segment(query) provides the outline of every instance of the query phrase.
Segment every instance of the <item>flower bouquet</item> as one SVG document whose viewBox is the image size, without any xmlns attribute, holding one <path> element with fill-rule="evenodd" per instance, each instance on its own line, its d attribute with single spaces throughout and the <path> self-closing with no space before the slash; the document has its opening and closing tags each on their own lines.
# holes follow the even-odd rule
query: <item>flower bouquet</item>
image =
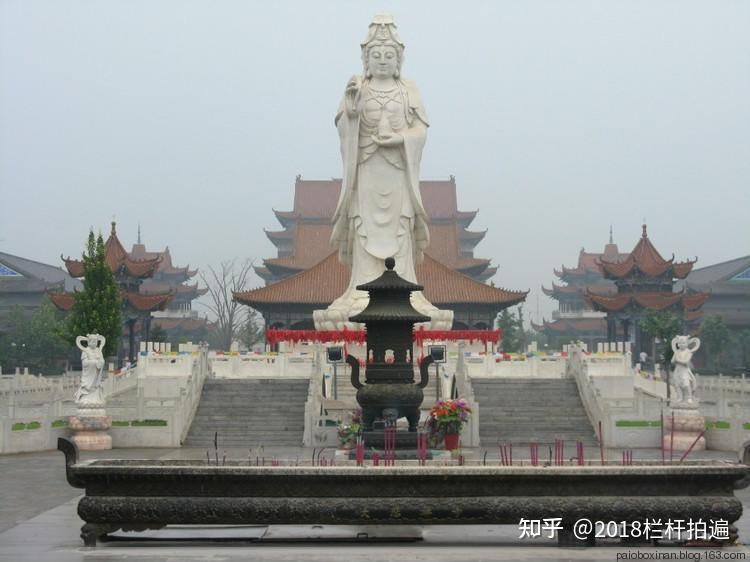
<svg viewBox="0 0 750 562">
<path fill-rule="evenodd" d="M 458 438 L 463 426 L 468 420 L 471 410 L 466 400 L 462 399 L 455 399 L 453 400 L 442 400 L 435 404 L 430 411 L 428 421 L 428 425 L 432 432 L 441 434 L 445 440 L 446 449 L 453 449 L 457 447 L 458 443 Z"/>
<path fill-rule="evenodd" d="M 362 413 L 360 408 L 352 413 L 350 423 L 344 423 L 339 420 L 338 431 L 338 435 L 340 447 L 343 449 L 351 449 L 355 446 L 357 437 L 362 430 L 361 419 Z"/>
</svg>

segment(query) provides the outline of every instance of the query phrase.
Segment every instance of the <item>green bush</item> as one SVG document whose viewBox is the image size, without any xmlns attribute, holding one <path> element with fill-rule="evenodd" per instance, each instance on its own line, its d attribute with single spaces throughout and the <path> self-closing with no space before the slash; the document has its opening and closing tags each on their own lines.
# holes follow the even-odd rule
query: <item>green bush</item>
<svg viewBox="0 0 750 562">
<path fill-rule="evenodd" d="M 112 422 L 112 427 L 128 427 L 131 423 L 127 421 L 118 420 L 116 420 Z"/>
<path fill-rule="evenodd" d="M 706 422 L 706 429 L 728 429 L 732 426 L 729 422 L 723 421 L 718 420 L 713 422 L 709 421 Z"/>
<path fill-rule="evenodd" d="M 750 423 L 744 423 L 743 425 L 743 429 L 748 430 L 750 430 Z"/>
<path fill-rule="evenodd" d="M 14 431 L 18 431 L 23 430 L 26 428 L 26 424 L 22 422 L 17 422 L 12 425 L 11 430 Z"/>
<path fill-rule="evenodd" d="M 38 429 L 41 427 L 41 423 L 37 421 L 34 421 L 27 424 L 26 425 L 26 429 L 29 430 L 33 430 Z"/>
<path fill-rule="evenodd" d="M 151 419 L 147 419 L 145 420 L 134 420 L 131 422 L 131 426 L 136 427 L 146 427 L 151 426 L 149 427 L 160 426 L 167 426 L 167 420 Z"/>
<path fill-rule="evenodd" d="M 66 420 L 54 420 L 51 424 L 52 429 L 53 428 L 58 428 L 67 427 L 70 423 Z"/>
</svg>

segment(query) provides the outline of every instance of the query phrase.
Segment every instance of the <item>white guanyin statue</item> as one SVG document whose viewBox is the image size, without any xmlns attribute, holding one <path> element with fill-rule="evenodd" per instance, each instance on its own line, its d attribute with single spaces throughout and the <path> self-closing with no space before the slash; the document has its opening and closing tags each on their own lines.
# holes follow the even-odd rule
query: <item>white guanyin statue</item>
<svg viewBox="0 0 750 562">
<path fill-rule="evenodd" d="M 77 336 L 76 345 L 81 351 L 82 373 L 80 386 L 75 394 L 75 402 L 79 408 L 104 408 L 102 381 L 105 361 L 103 355 L 103 351 L 106 341 L 104 336 L 97 334 L 89 334 L 85 336 Z"/>
<path fill-rule="evenodd" d="M 691 361 L 693 354 L 697 351 L 700 346 L 700 339 L 696 337 L 691 337 L 684 335 L 678 335 L 673 338 L 671 344 L 673 352 L 673 356 L 671 361 L 674 365 L 674 369 L 671 379 L 671 383 L 675 390 L 675 395 L 672 401 L 673 404 L 691 407 L 697 406 L 695 394 L 697 383 L 696 378 L 691 369 Z"/>
<path fill-rule="evenodd" d="M 351 277 L 347 290 L 326 309 L 313 312 L 317 330 L 357 329 L 347 318 L 362 311 L 368 303 L 368 293 L 356 290 L 356 286 L 373 280 L 384 273 L 386 258 L 393 257 L 396 263 L 395 270 L 401 277 L 416 283 L 415 264 L 421 260 L 429 242 L 428 220 L 421 198 L 419 184 L 420 163 L 428 125 L 428 119 L 415 83 L 400 77 L 404 48 L 391 15 L 382 14 L 375 17 L 361 46 L 364 75 L 355 75 L 349 81 L 335 118 L 339 134 L 343 164 L 343 183 L 333 222 L 332 244 L 338 248 L 340 260 L 351 267 Z M 421 291 L 411 296 L 413 308 L 433 319 L 425 328 L 446 330 L 452 327 L 453 311 L 440 310 L 427 301 Z"/>
</svg>

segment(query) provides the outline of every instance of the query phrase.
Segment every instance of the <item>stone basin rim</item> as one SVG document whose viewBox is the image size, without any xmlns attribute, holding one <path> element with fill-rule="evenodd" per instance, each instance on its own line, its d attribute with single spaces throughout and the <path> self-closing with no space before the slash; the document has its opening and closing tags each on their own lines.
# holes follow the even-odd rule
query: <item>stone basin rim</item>
<svg viewBox="0 0 750 562">
<path fill-rule="evenodd" d="M 750 473 L 750 466 L 729 462 L 668 464 L 570 466 L 445 466 L 441 465 L 415 466 L 278 466 L 217 465 L 199 464 L 170 464 L 145 461 L 141 464 L 130 460 L 125 465 L 112 460 L 99 460 L 93 459 L 69 465 L 77 472 L 89 474 L 111 474 L 118 472 L 133 474 L 179 474 L 183 475 L 218 474 L 320 476 L 331 475 L 360 475 L 364 474 L 390 476 L 459 475 L 482 476 L 516 476 L 548 474 L 563 476 L 600 476 L 653 474 L 658 475 L 701 473 L 718 475 L 727 474 L 740 475 Z"/>
</svg>

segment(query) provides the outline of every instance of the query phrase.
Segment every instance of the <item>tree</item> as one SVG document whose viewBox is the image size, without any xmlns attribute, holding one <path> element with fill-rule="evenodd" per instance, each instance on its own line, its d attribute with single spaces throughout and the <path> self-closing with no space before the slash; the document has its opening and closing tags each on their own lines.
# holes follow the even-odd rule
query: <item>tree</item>
<svg viewBox="0 0 750 562">
<path fill-rule="evenodd" d="M 515 314 L 505 309 L 497 316 L 497 327 L 502 331 L 500 347 L 502 351 L 508 353 L 518 351 L 519 341 L 519 321 Z"/>
<path fill-rule="evenodd" d="M 153 342 L 164 342 L 168 341 L 167 332 L 159 325 L 154 325 L 150 330 L 149 336 L 149 340 Z"/>
<path fill-rule="evenodd" d="M 115 355 L 122 332 L 121 310 L 122 306 L 120 291 L 113 274 L 106 263 L 104 242 L 101 234 L 95 238 L 93 231 L 89 231 L 87 248 L 82 257 L 84 275 L 83 290 L 75 294 L 75 301 L 68 319 L 67 330 L 67 340 L 74 345 L 76 336 L 97 333 L 106 337 L 105 356 Z"/>
<path fill-rule="evenodd" d="M 235 260 L 222 262 L 218 270 L 208 265 L 208 274 L 201 272 L 201 277 L 208 290 L 210 301 L 207 306 L 216 319 L 211 336 L 211 343 L 216 347 L 223 350 L 228 350 L 235 339 L 239 339 L 239 334 L 247 319 L 247 312 L 241 304 L 233 299 L 233 293 L 241 292 L 247 289 L 248 279 L 252 265 L 252 261 L 248 259 L 238 265 Z"/>
<path fill-rule="evenodd" d="M 716 371 L 720 370 L 722 366 L 722 354 L 731 342 L 731 336 L 729 330 L 721 316 L 717 315 L 712 315 L 705 318 L 701 325 L 700 332 L 701 343 L 705 350 L 706 357 L 711 368 Z"/>
<path fill-rule="evenodd" d="M 265 338 L 263 320 L 258 311 L 252 308 L 248 308 L 246 320 L 239 332 L 239 339 L 248 349 L 252 349 L 253 346 L 259 343 L 264 342 Z"/>
<path fill-rule="evenodd" d="M 664 367 L 668 373 L 669 367 L 673 353 L 671 346 L 671 340 L 682 331 L 682 323 L 681 318 L 669 311 L 663 310 L 648 309 L 647 313 L 640 323 L 641 331 L 652 338 L 657 338 L 664 343 L 663 353 L 664 357 Z M 656 363 L 656 356 L 653 361 Z"/>
<path fill-rule="evenodd" d="M 32 373 L 53 374 L 59 373 L 61 364 L 67 358 L 69 347 L 64 337 L 64 323 L 61 319 L 59 314 L 49 302 L 44 302 L 29 318 L 20 307 L 15 307 L 9 316 L 9 322 L 12 329 L 0 337 L 0 364 L 12 368 L 17 367 L 28 367 Z"/>
</svg>

